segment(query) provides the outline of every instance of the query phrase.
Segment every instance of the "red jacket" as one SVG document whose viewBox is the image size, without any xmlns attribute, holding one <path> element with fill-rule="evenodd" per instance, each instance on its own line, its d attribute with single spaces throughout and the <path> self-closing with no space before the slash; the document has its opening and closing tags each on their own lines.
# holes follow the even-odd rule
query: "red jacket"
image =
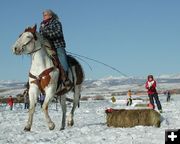
<svg viewBox="0 0 180 144">
<path fill-rule="evenodd" d="M 8 99 L 8 104 L 9 106 L 13 106 L 13 99 L 14 98 L 10 97 Z"/>
<path fill-rule="evenodd" d="M 156 81 L 154 80 L 151 81 L 147 80 L 145 86 L 145 87 L 147 90 L 147 92 L 149 95 L 157 93 L 156 86 Z"/>
</svg>

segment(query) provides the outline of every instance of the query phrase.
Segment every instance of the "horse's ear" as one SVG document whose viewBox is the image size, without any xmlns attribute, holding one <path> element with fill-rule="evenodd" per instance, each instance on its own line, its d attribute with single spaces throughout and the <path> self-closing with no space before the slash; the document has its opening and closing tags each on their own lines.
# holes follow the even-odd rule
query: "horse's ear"
<svg viewBox="0 0 180 144">
<path fill-rule="evenodd" d="M 33 35 L 35 40 L 37 40 L 36 31 L 37 25 L 36 24 L 32 27 L 30 27 L 26 28 L 24 32 L 31 32 Z"/>
<path fill-rule="evenodd" d="M 36 30 L 37 28 L 37 24 L 35 24 L 32 29 L 32 32 L 34 36 L 34 39 L 37 40 Z"/>
<path fill-rule="evenodd" d="M 26 27 L 28 28 L 25 28 L 24 32 L 29 32 L 31 28 L 30 27 Z"/>
</svg>

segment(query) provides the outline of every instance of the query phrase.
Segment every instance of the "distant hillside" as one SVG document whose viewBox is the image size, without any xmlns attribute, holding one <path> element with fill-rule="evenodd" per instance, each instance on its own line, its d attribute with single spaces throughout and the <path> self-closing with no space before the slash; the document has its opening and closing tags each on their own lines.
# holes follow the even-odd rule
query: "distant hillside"
<svg viewBox="0 0 180 144">
<path fill-rule="evenodd" d="M 10 80 L 8 81 L 0 80 L 0 97 L 5 97 L 10 95 L 14 96 L 20 93 L 22 93 L 25 87 L 25 82 L 14 81 Z"/>
<path fill-rule="evenodd" d="M 115 77 L 109 76 L 111 77 L 108 77 L 96 80 L 86 80 L 84 81 L 82 95 L 89 95 L 87 96 L 96 95 L 124 95 L 130 89 L 132 90 L 134 94 L 139 95 L 147 94 L 143 84 L 146 82 L 146 78 L 142 77 Z M 175 93 L 180 94 L 180 74 L 175 74 L 177 75 L 161 75 L 156 78 L 157 82 L 157 88 L 159 93 L 162 93 L 167 90 L 171 90 L 172 93 Z M 6 81 L 0 80 L 0 96 L 15 95 L 16 95 L 22 92 L 25 88 L 25 82 L 13 81 L 12 80 Z"/>
<path fill-rule="evenodd" d="M 109 77 L 105 78 L 96 80 L 86 80 L 84 83 L 84 88 L 86 92 L 87 95 L 93 95 L 93 93 L 104 95 L 108 93 L 112 95 L 125 95 L 129 89 L 131 89 L 135 95 L 144 95 L 146 94 L 146 90 L 144 86 L 145 86 L 146 78 L 140 77 L 128 77 L 130 78 L 124 77 Z M 173 93 L 180 94 L 180 75 L 161 75 L 156 79 L 157 83 L 157 89 L 159 93 L 163 93 L 167 90 L 169 90 Z"/>
<path fill-rule="evenodd" d="M 83 83 L 86 85 L 84 86 L 88 88 L 99 87 L 108 87 L 120 85 L 132 85 L 136 84 L 140 86 L 145 84 L 146 80 L 146 78 L 138 78 L 134 77 L 126 78 L 118 78 L 110 77 L 112 78 L 107 78 L 95 80 L 87 80 Z M 168 84 L 180 84 L 180 78 L 177 78 L 177 79 L 173 77 L 172 80 L 169 76 L 168 78 L 162 77 L 164 78 L 157 78 L 156 80 L 159 85 Z"/>
</svg>

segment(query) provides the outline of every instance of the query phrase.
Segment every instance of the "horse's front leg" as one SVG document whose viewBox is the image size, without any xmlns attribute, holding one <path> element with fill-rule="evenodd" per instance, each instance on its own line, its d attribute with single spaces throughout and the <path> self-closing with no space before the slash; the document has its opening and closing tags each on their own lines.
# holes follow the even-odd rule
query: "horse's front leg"
<svg viewBox="0 0 180 144">
<path fill-rule="evenodd" d="M 62 115 L 62 121 L 60 130 L 64 130 L 65 129 L 66 121 L 66 110 L 67 112 L 66 103 L 66 95 L 63 95 L 59 96 L 62 110 L 63 114 Z"/>
<path fill-rule="evenodd" d="M 49 130 L 53 130 L 55 128 L 55 124 L 54 123 L 51 119 L 48 112 L 48 106 L 49 102 L 53 96 L 54 96 L 52 91 L 46 91 L 46 94 L 44 102 L 42 107 L 43 109 L 43 111 L 45 115 L 46 120 L 48 124 Z"/>
<path fill-rule="evenodd" d="M 39 94 L 39 90 L 36 88 L 30 88 L 29 91 L 29 98 L 30 104 L 29 111 L 29 115 L 27 123 L 24 129 L 26 131 L 30 131 L 32 126 L 33 119 L 33 115 L 35 111 L 35 105 L 37 102 L 37 98 Z"/>
</svg>

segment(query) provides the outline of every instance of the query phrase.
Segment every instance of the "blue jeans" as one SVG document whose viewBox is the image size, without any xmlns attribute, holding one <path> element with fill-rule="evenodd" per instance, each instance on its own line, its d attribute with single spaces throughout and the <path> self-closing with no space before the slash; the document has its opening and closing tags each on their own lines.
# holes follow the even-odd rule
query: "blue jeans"
<svg viewBox="0 0 180 144">
<path fill-rule="evenodd" d="M 162 110 L 162 108 L 161 104 L 159 100 L 158 94 L 156 92 L 155 94 L 151 94 L 151 96 L 149 93 L 148 97 L 149 96 L 150 103 L 153 105 L 154 105 L 154 98 L 157 105 L 158 109 L 158 110 Z"/>
<path fill-rule="evenodd" d="M 57 47 L 57 51 L 58 57 L 63 68 L 65 72 L 67 72 L 69 67 L 68 65 L 66 53 L 65 48 L 60 48 L 62 47 L 58 48 Z"/>
</svg>

